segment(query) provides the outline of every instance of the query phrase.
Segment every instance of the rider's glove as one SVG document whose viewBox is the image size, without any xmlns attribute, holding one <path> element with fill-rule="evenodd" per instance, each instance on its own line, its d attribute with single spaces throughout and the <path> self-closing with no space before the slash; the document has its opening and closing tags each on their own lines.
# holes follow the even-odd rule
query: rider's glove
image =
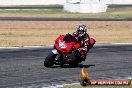
<svg viewBox="0 0 132 88">
<path fill-rule="evenodd" d="M 85 48 L 79 48 L 78 50 L 81 55 L 87 55 L 87 52 Z"/>
</svg>

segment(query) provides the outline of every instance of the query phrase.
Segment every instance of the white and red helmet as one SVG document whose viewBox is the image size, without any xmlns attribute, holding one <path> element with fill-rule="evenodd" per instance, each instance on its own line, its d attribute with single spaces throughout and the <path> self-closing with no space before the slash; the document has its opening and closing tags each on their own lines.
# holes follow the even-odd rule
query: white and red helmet
<svg viewBox="0 0 132 88">
<path fill-rule="evenodd" d="M 79 25 L 76 32 L 78 35 L 78 37 L 82 37 L 86 34 L 87 30 L 86 26 L 84 25 Z"/>
</svg>

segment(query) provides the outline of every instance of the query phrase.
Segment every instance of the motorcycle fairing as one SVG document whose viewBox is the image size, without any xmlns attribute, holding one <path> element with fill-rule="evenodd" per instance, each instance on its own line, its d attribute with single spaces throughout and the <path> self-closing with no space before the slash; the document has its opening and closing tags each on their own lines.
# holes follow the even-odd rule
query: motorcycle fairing
<svg viewBox="0 0 132 88">
<path fill-rule="evenodd" d="M 80 46 L 76 41 L 75 37 L 69 34 L 66 35 L 58 37 L 55 41 L 55 44 L 54 45 L 57 50 L 62 53 L 65 54 L 69 53 L 72 47 L 79 48 Z M 61 45 L 64 46 L 66 47 L 59 47 L 62 46 L 59 44 L 63 44 Z"/>
</svg>

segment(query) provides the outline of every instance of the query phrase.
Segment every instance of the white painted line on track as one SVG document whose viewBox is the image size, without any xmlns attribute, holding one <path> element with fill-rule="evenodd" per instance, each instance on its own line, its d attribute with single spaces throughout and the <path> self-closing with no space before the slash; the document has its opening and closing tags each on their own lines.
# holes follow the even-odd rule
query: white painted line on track
<svg viewBox="0 0 132 88">
<path fill-rule="evenodd" d="M 77 85 L 81 83 L 70 83 L 72 84 L 67 84 L 57 85 L 53 86 L 43 87 L 41 88 L 63 88 L 65 86 Z"/>
<path fill-rule="evenodd" d="M 105 46 L 118 45 L 132 45 L 132 43 L 110 43 L 108 44 L 95 44 L 95 46 Z"/>
<path fill-rule="evenodd" d="M 14 47 L 0 47 L 0 49 L 13 49 L 26 48 L 50 48 L 54 46 L 52 45 L 48 45 L 50 46 L 24 46 L 16 47 L 18 46 Z M 117 45 L 132 45 L 132 43 L 110 43 L 108 44 L 95 44 L 95 46 L 104 46 Z"/>
<path fill-rule="evenodd" d="M 132 44 L 132 43 L 112 43 L 110 44 L 121 45 L 128 45 Z"/>
<path fill-rule="evenodd" d="M 132 77 L 126 77 L 127 79 L 131 79 L 132 81 Z"/>
<path fill-rule="evenodd" d="M 0 49 L 17 49 L 30 48 L 50 48 L 54 46 L 52 45 L 48 45 L 50 46 L 26 46 L 14 47 L 0 47 Z"/>
</svg>

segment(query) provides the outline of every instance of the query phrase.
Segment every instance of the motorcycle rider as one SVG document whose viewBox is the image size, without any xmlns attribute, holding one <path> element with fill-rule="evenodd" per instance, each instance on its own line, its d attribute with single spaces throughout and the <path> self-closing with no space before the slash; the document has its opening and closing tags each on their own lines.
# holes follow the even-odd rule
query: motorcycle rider
<svg viewBox="0 0 132 88">
<path fill-rule="evenodd" d="M 79 47 L 78 52 L 81 54 L 79 55 L 83 61 L 86 59 L 87 54 L 89 50 L 92 46 L 90 44 L 90 38 L 88 32 L 87 34 L 87 29 L 85 25 L 82 24 L 77 27 L 77 31 L 72 34 L 77 40 L 80 45 L 80 49 Z"/>
</svg>

